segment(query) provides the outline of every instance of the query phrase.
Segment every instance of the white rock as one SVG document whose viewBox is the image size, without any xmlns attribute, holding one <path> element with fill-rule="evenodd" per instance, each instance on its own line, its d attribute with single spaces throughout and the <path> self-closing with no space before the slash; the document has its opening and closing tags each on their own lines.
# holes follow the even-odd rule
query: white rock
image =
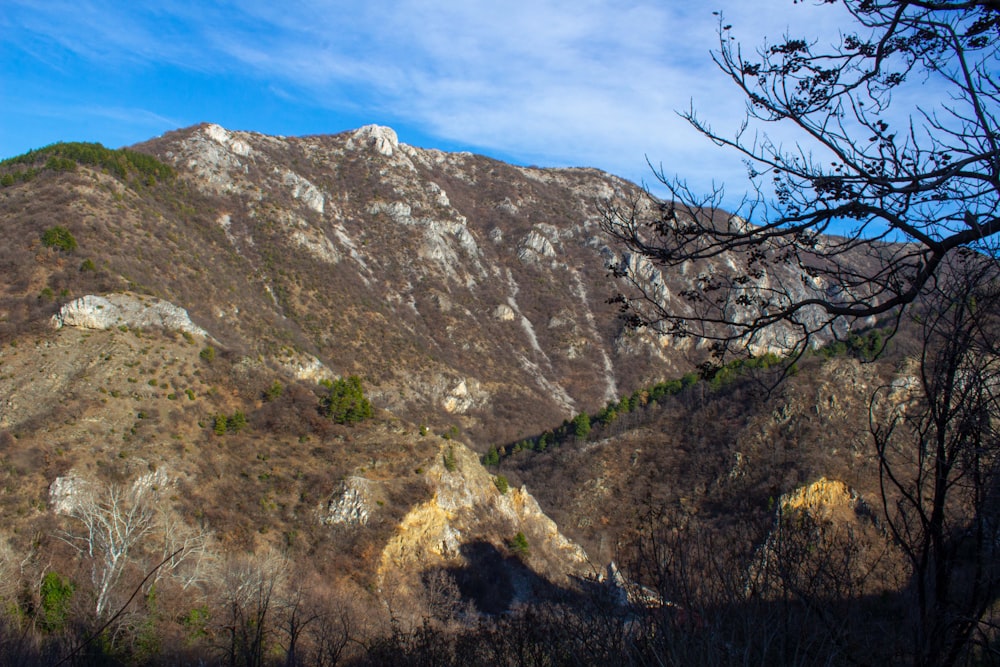
<svg viewBox="0 0 1000 667">
<path fill-rule="evenodd" d="M 131 328 L 160 328 L 168 330 L 187 332 L 196 335 L 208 337 L 207 332 L 193 323 L 185 310 L 171 303 L 152 297 L 139 298 L 128 294 L 110 294 L 105 297 L 94 295 L 86 295 L 63 306 L 50 320 L 56 330 L 64 326 L 106 330 L 124 325 Z"/>
<path fill-rule="evenodd" d="M 49 487 L 49 505 L 56 514 L 67 514 L 73 511 L 83 499 L 84 495 L 91 493 L 90 483 L 71 473 L 65 476 L 57 477 Z"/>
<path fill-rule="evenodd" d="M 387 156 L 392 156 L 394 151 L 399 145 L 397 133 L 391 128 L 372 124 L 363 127 L 355 131 L 347 143 L 347 148 L 355 150 L 368 147 L 373 147 L 377 153 Z"/>
<path fill-rule="evenodd" d="M 539 256 L 548 257 L 554 257 L 556 253 L 551 241 L 536 230 L 532 230 L 522 242 L 517 256 L 523 261 L 530 260 Z"/>
<path fill-rule="evenodd" d="M 442 207 L 446 207 L 450 206 L 450 201 L 446 193 L 438 184 L 431 182 L 429 185 L 429 189 L 434 198 L 436 203 Z"/>
<path fill-rule="evenodd" d="M 320 507 L 320 522 L 325 525 L 335 525 L 362 526 L 367 524 L 369 520 L 371 509 L 372 482 L 365 478 L 353 476 L 347 478 L 342 485 L 339 496 L 330 500 L 325 509 Z"/>
<path fill-rule="evenodd" d="M 251 149 L 248 143 L 242 139 L 235 137 L 226 129 L 218 125 L 210 124 L 205 129 L 205 134 L 215 141 L 238 155 L 245 156 L 250 156 Z"/>
<path fill-rule="evenodd" d="M 287 372 L 293 375 L 300 380 L 316 382 L 326 379 L 332 379 L 336 376 L 328 367 L 315 357 L 303 352 L 290 352 L 287 357 L 276 359 L 277 363 Z"/>
<path fill-rule="evenodd" d="M 417 222 L 412 216 L 412 207 L 404 202 L 398 201 L 387 203 L 380 201 L 376 201 L 370 205 L 368 211 L 370 215 L 377 215 L 380 213 L 384 213 L 391 219 L 398 224 L 411 225 Z"/>
<path fill-rule="evenodd" d="M 291 192 L 293 197 L 302 201 L 312 209 L 321 214 L 324 212 L 325 204 L 325 198 L 321 191 L 312 183 L 303 177 L 291 171 L 285 171 L 283 174 L 283 183 L 291 188 Z"/>
</svg>

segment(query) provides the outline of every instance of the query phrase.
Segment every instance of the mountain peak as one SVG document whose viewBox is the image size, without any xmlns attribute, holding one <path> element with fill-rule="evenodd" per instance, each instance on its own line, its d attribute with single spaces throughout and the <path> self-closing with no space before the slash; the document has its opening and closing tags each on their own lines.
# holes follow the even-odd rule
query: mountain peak
<svg viewBox="0 0 1000 667">
<path fill-rule="evenodd" d="M 399 145 L 398 137 L 395 131 L 391 128 L 374 124 L 369 124 L 355 130 L 347 144 L 347 148 L 356 150 L 366 147 L 372 147 L 377 152 L 390 158 Z"/>
</svg>

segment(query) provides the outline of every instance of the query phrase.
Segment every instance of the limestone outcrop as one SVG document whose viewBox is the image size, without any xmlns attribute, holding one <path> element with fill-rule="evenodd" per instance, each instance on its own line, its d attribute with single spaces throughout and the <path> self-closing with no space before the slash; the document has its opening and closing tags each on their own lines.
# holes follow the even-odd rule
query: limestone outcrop
<svg viewBox="0 0 1000 667">
<path fill-rule="evenodd" d="M 210 337 L 206 331 L 192 322 L 186 310 L 166 301 L 154 297 L 120 293 L 103 296 L 89 295 L 73 300 L 62 307 L 51 319 L 54 328 L 71 327 L 103 330 L 121 327 L 144 329 L 153 328 L 184 332 L 203 337 Z"/>
</svg>

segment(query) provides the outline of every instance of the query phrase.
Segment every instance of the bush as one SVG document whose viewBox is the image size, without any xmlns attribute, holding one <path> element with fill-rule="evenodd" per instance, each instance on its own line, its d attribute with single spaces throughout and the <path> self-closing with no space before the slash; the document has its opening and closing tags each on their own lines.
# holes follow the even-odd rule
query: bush
<svg viewBox="0 0 1000 667">
<path fill-rule="evenodd" d="M 485 455 L 483 455 L 482 460 L 483 465 L 488 466 L 495 466 L 499 464 L 500 460 L 500 453 L 496 445 L 491 445 L 491 446 Z"/>
<path fill-rule="evenodd" d="M 46 632 L 55 632 L 61 630 L 65 625 L 68 618 L 70 602 L 75 589 L 73 584 L 56 573 L 50 571 L 43 578 L 40 589 L 40 614 L 39 623 Z"/>
<path fill-rule="evenodd" d="M 215 359 L 216 353 L 215 349 L 211 346 L 207 346 L 201 350 L 199 354 L 200 358 L 205 361 L 211 363 Z"/>
<path fill-rule="evenodd" d="M 508 543 L 509 548 L 517 555 L 527 556 L 529 553 L 529 547 L 527 539 L 523 532 L 518 532 Z"/>
<path fill-rule="evenodd" d="M 247 420 L 244 412 L 238 410 L 229 416 L 220 413 L 214 416 L 213 421 L 213 430 L 215 434 L 220 436 L 228 433 L 237 433 L 247 426 Z"/>
<path fill-rule="evenodd" d="M 351 425 L 373 417 L 373 410 L 371 404 L 364 395 L 360 378 L 356 376 L 344 377 L 329 384 L 330 392 L 324 400 L 324 408 L 327 416 L 336 423 Z"/>
<path fill-rule="evenodd" d="M 457 468 L 457 461 L 453 446 L 449 446 L 443 457 L 443 464 L 448 472 L 454 472 Z"/>
<path fill-rule="evenodd" d="M 44 231 L 41 237 L 43 245 L 47 247 L 52 247 L 66 252 L 70 252 L 76 249 L 78 244 L 76 240 L 68 229 L 62 226 L 55 226 Z"/>
<path fill-rule="evenodd" d="M 225 434 L 227 430 L 227 426 L 228 418 L 223 414 L 217 414 L 214 418 L 214 423 L 213 430 L 215 434 L 220 436 Z"/>
<path fill-rule="evenodd" d="M 270 402 L 279 399 L 284 391 L 283 385 L 276 379 L 264 393 L 264 400 Z"/>
<path fill-rule="evenodd" d="M 226 428 L 229 432 L 237 433 L 247 426 L 247 421 L 244 411 L 237 410 L 227 419 Z"/>
<path fill-rule="evenodd" d="M 496 487 L 501 494 L 506 494 L 509 489 L 509 483 L 505 476 L 501 475 L 497 475 L 493 480 Z"/>
<path fill-rule="evenodd" d="M 95 264 L 92 259 L 88 258 L 81 263 L 79 270 L 82 272 L 91 272 L 96 271 L 97 268 Z"/>
</svg>

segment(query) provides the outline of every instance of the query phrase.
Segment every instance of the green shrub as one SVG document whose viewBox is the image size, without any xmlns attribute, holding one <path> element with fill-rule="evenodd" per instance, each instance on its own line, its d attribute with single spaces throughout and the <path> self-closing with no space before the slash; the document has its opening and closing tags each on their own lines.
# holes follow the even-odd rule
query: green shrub
<svg viewBox="0 0 1000 667">
<path fill-rule="evenodd" d="M 492 445 L 487 452 L 482 458 L 483 465 L 488 466 L 495 466 L 499 464 L 500 460 L 500 454 L 496 445 Z"/>
<path fill-rule="evenodd" d="M 497 475 L 493 480 L 496 487 L 501 494 L 506 494 L 509 489 L 509 483 L 505 476 L 501 475 Z"/>
<path fill-rule="evenodd" d="M 529 553 L 529 547 L 527 539 L 523 532 L 518 532 L 508 543 L 509 548 L 517 555 L 527 556 Z"/>
<path fill-rule="evenodd" d="M 39 623 L 46 632 L 55 632 L 60 630 L 65 626 L 70 610 L 70 603 L 75 587 L 69 580 L 64 579 L 55 572 L 50 571 L 43 578 L 40 589 L 40 614 Z"/>
<path fill-rule="evenodd" d="M 209 636 L 208 623 L 210 619 L 210 614 L 207 604 L 202 606 L 193 608 L 181 619 L 181 623 L 184 627 L 186 631 L 188 640 L 196 640 Z"/>
<path fill-rule="evenodd" d="M 213 430 L 216 435 L 221 436 L 225 434 L 227 430 L 228 419 L 226 415 L 222 414 L 216 414 L 213 419 L 214 421 Z"/>
<path fill-rule="evenodd" d="M 326 415 L 336 423 L 352 425 L 371 418 L 374 414 L 373 409 L 369 401 L 364 395 L 362 384 L 359 376 L 350 376 L 329 383 L 329 395 L 323 400 L 323 405 Z"/>
<path fill-rule="evenodd" d="M 55 226 L 44 231 L 41 237 L 43 245 L 47 247 L 53 247 L 59 250 L 70 252 L 77 248 L 77 242 L 70 231 L 64 227 L 60 226 Z"/>
<path fill-rule="evenodd" d="M 453 446 L 449 446 L 443 457 L 443 463 L 447 471 L 454 472 L 457 468 L 457 461 Z"/>
<path fill-rule="evenodd" d="M 200 358 L 205 361 L 210 363 L 215 360 L 216 352 L 213 346 L 207 346 L 201 350 L 199 354 Z"/>
<path fill-rule="evenodd" d="M 96 265 L 92 259 L 88 258 L 81 263 L 79 270 L 82 272 L 92 272 L 96 271 Z"/>
<path fill-rule="evenodd" d="M 276 379 L 264 393 L 264 399 L 269 402 L 276 400 L 283 394 L 284 388 L 282 384 Z"/>
<path fill-rule="evenodd" d="M 238 433 L 244 429 L 247 425 L 246 415 L 243 411 L 237 410 L 233 414 L 228 416 L 222 413 L 216 414 L 213 418 L 213 430 L 215 434 L 221 436 L 227 433 Z M 188 395 L 193 401 L 192 395 Z"/>
<path fill-rule="evenodd" d="M 227 418 L 226 426 L 226 430 L 230 432 L 237 433 L 247 426 L 247 421 L 244 411 L 237 410 L 232 415 Z"/>
</svg>

